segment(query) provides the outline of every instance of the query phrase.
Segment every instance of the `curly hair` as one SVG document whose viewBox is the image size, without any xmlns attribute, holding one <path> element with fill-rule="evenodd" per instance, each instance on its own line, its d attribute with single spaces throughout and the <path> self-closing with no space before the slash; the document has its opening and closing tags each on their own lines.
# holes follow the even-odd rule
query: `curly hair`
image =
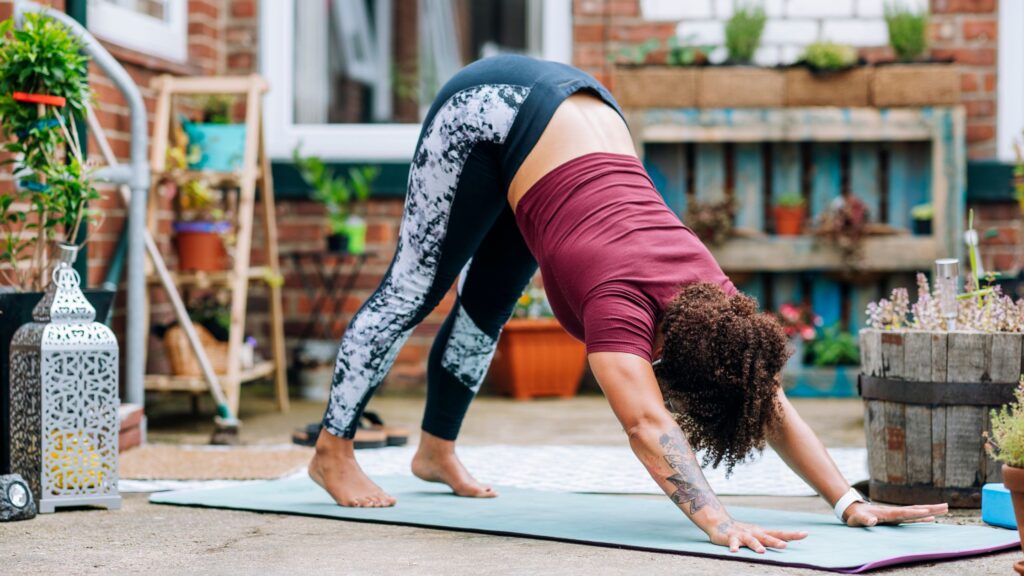
<svg viewBox="0 0 1024 576">
<path fill-rule="evenodd" d="M 656 367 L 656 373 L 668 406 L 695 450 L 705 450 L 704 465 L 718 466 L 724 462 L 727 473 L 754 450 L 763 450 L 768 432 L 782 418 L 776 393 L 779 385 L 777 377 L 789 355 L 788 341 L 777 319 L 767 314 L 758 313 L 756 301 L 740 292 L 730 298 L 718 285 L 706 282 L 683 286 L 665 310 L 661 324 L 664 342 L 661 362 Z"/>
</svg>

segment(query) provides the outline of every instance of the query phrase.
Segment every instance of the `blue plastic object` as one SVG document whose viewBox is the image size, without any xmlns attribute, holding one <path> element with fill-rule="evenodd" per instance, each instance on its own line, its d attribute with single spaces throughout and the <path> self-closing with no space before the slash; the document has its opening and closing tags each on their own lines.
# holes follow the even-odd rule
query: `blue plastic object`
<svg viewBox="0 0 1024 576">
<path fill-rule="evenodd" d="M 988 524 L 1010 529 L 1017 529 L 1017 524 L 1012 505 L 1010 491 L 1002 484 L 991 483 L 983 486 L 982 493 L 982 520 Z"/>
<path fill-rule="evenodd" d="M 245 124 L 217 124 L 185 123 L 183 127 L 188 137 L 190 147 L 197 146 L 201 153 L 199 160 L 189 165 L 190 169 L 199 170 L 208 170 L 222 172 L 233 172 L 241 169 L 244 152 L 246 128 Z"/>
</svg>

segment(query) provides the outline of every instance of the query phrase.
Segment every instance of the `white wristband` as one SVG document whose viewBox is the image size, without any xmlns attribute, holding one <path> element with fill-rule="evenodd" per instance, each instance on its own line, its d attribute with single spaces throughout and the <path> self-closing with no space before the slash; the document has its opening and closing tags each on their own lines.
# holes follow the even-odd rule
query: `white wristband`
<svg viewBox="0 0 1024 576">
<path fill-rule="evenodd" d="M 841 497 L 835 504 L 834 509 L 835 514 L 840 521 L 844 523 L 843 515 L 847 508 L 851 505 L 857 502 L 864 502 L 866 501 L 860 493 L 855 488 L 850 488 L 848 492 Z"/>
</svg>

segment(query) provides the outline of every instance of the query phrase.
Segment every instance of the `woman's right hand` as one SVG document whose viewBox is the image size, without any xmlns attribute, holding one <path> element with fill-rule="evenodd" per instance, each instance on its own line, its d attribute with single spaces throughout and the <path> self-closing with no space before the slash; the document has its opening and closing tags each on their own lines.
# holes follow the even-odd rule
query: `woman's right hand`
<svg viewBox="0 0 1024 576">
<path fill-rule="evenodd" d="M 757 525 L 740 522 L 728 518 L 716 524 L 708 533 L 712 543 L 722 546 L 728 546 L 731 552 L 738 552 L 741 547 L 746 547 L 757 553 L 764 554 L 767 548 L 774 548 L 781 549 L 786 548 L 787 542 L 802 539 L 807 536 L 807 532 L 798 532 L 764 529 Z"/>
</svg>

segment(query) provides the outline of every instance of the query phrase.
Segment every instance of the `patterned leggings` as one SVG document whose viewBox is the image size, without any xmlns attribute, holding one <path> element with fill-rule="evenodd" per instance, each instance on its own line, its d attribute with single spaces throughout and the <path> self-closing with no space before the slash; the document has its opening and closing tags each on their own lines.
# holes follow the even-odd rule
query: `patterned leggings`
<svg viewBox="0 0 1024 576">
<path fill-rule="evenodd" d="M 453 441 L 492 359 L 500 331 L 538 266 L 520 233 L 506 197 L 508 183 L 562 100 L 579 89 L 590 89 L 615 105 L 610 95 L 592 77 L 567 66 L 512 55 L 482 60 L 461 71 L 444 87 L 427 116 L 411 165 L 405 208 L 395 255 L 381 284 L 351 320 L 340 345 L 330 399 L 323 421 L 324 428 L 337 437 L 353 438 L 362 412 L 413 329 L 435 308 L 458 277 L 457 301 L 435 338 L 428 361 L 428 395 L 422 430 Z"/>
</svg>

